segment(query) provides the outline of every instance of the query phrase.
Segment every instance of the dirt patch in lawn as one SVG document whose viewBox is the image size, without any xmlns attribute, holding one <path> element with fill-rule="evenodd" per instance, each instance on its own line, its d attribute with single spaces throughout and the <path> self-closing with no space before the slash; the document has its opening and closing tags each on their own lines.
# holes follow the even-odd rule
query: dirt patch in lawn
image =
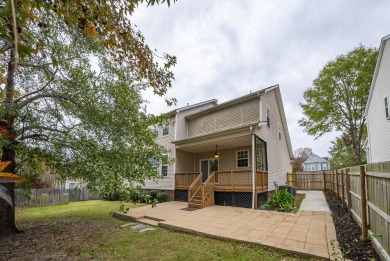
<svg viewBox="0 0 390 261">
<path fill-rule="evenodd" d="M 378 255 L 372 246 L 371 241 L 360 241 L 361 229 L 358 225 L 353 219 L 348 216 L 348 211 L 347 207 L 342 205 L 340 200 L 332 193 L 326 190 L 325 194 L 327 202 L 332 213 L 332 217 L 336 228 L 336 235 L 342 251 L 343 253 L 347 253 L 345 257 L 352 260 L 380 260 Z M 351 251 L 348 253 L 346 252 Z"/>
<path fill-rule="evenodd" d="M 67 220 L 31 221 L 22 221 L 18 222 L 18 227 L 24 232 L 3 238 L 0 238 L 0 260 L 16 261 L 17 260 L 73 260 L 82 254 L 82 249 L 84 244 L 92 244 L 96 245 L 103 244 L 104 239 L 95 235 L 99 233 L 118 226 L 111 222 L 99 220 L 65 219 Z"/>
</svg>

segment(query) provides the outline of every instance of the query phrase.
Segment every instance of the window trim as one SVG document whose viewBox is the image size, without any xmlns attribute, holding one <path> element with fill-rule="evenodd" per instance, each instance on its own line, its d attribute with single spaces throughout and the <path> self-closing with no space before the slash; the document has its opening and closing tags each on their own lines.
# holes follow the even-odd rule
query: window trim
<svg viewBox="0 0 390 261">
<path fill-rule="evenodd" d="M 266 106 L 266 117 L 267 127 L 270 128 L 270 108 L 267 104 Z"/>
<path fill-rule="evenodd" d="M 169 167 L 168 163 L 164 164 L 162 163 L 164 162 L 161 162 L 160 173 L 159 173 L 161 177 L 168 177 L 169 171 Z M 167 169 L 167 174 L 165 175 L 163 175 L 163 167 L 166 167 Z M 163 155 L 164 158 L 166 156 L 167 160 L 169 160 L 169 154 L 166 153 L 164 154 Z"/>
<path fill-rule="evenodd" d="M 170 130 L 170 125 L 168 124 L 165 125 L 165 123 L 162 127 L 162 137 L 164 137 L 169 136 Z M 167 129 L 167 134 L 164 135 L 164 130 L 165 126 Z"/>
<path fill-rule="evenodd" d="M 244 149 L 242 150 L 236 150 L 236 168 L 248 168 L 250 165 L 250 158 L 249 149 Z M 238 154 L 239 152 L 243 152 L 243 151 L 247 152 L 247 158 L 244 158 L 238 159 Z M 244 160 L 247 159 L 247 166 L 238 166 L 238 160 Z"/>
</svg>

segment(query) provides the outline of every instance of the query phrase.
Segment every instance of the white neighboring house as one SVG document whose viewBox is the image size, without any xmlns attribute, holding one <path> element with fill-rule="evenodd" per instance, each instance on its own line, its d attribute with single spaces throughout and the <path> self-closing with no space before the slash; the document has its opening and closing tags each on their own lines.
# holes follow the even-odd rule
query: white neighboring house
<svg viewBox="0 0 390 261">
<path fill-rule="evenodd" d="M 330 165 L 329 161 L 313 153 L 311 153 L 307 160 L 302 163 L 303 171 L 315 171 L 330 170 Z"/>
<path fill-rule="evenodd" d="M 382 38 L 377 61 L 366 107 L 365 114 L 367 118 L 367 122 L 368 136 L 364 145 L 366 151 L 368 163 L 372 163 L 390 161 L 390 111 L 389 107 L 390 101 L 390 35 L 388 35 Z"/>
</svg>

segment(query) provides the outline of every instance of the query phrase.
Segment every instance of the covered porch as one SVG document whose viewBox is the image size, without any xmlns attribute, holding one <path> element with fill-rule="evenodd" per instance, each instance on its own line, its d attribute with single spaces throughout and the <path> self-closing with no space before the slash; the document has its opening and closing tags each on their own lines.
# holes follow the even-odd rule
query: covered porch
<svg viewBox="0 0 390 261">
<path fill-rule="evenodd" d="M 174 142 L 175 146 L 176 163 L 174 184 L 175 194 L 175 200 L 180 201 L 187 201 L 190 207 L 202 208 L 213 205 L 223 205 L 255 208 L 267 198 L 268 182 L 266 143 L 254 134 L 251 126 L 246 126 L 235 129 Z"/>
</svg>

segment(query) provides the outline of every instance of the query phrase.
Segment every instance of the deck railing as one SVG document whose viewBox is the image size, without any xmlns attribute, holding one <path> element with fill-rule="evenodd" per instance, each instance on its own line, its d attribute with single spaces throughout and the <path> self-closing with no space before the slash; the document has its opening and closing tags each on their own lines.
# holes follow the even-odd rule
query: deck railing
<svg viewBox="0 0 390 261">
<path fill-rule="evenodd" d="M 197 172 L 188 172 L 186 173 L 176 173 L 175 176 L 175 189 L 182 190 L 188 190 L 189 187 L 193 182 L 199 175 L 201 173 Z"/>
<path fill-rule="evenodd" d="M 253 188 L 252 183 L 253 178 L 252 170 L 246 170 L 244 171 L 221 171 L 215 172 L 215 191 L 228 191 L 235 192 L 233 191 L 242 192 L 252 192 Z M 257 171 L 255 177 L 256 191 L 260 192 L 263 191 L 267 191 L 268 185 L 268 176 L 267 172 L 263 172 Z"/>
<path fill-rule="evenodd" d="M 215 179 L 215 172 L 212 172 L 212 173 L 204 183 L 202 187 L 202 207 L 205 207 L 214 205 L 215 200 L 214 199 Z"/>
<path fill-rule="evenodd" d="M 202 186 L 202 173 L 198 173 L 198 175 L 192 183 L 188 188 L 188 202 L 191 202 L 192 200 L 199 191 L 201 190 Z"/>
</svg>

